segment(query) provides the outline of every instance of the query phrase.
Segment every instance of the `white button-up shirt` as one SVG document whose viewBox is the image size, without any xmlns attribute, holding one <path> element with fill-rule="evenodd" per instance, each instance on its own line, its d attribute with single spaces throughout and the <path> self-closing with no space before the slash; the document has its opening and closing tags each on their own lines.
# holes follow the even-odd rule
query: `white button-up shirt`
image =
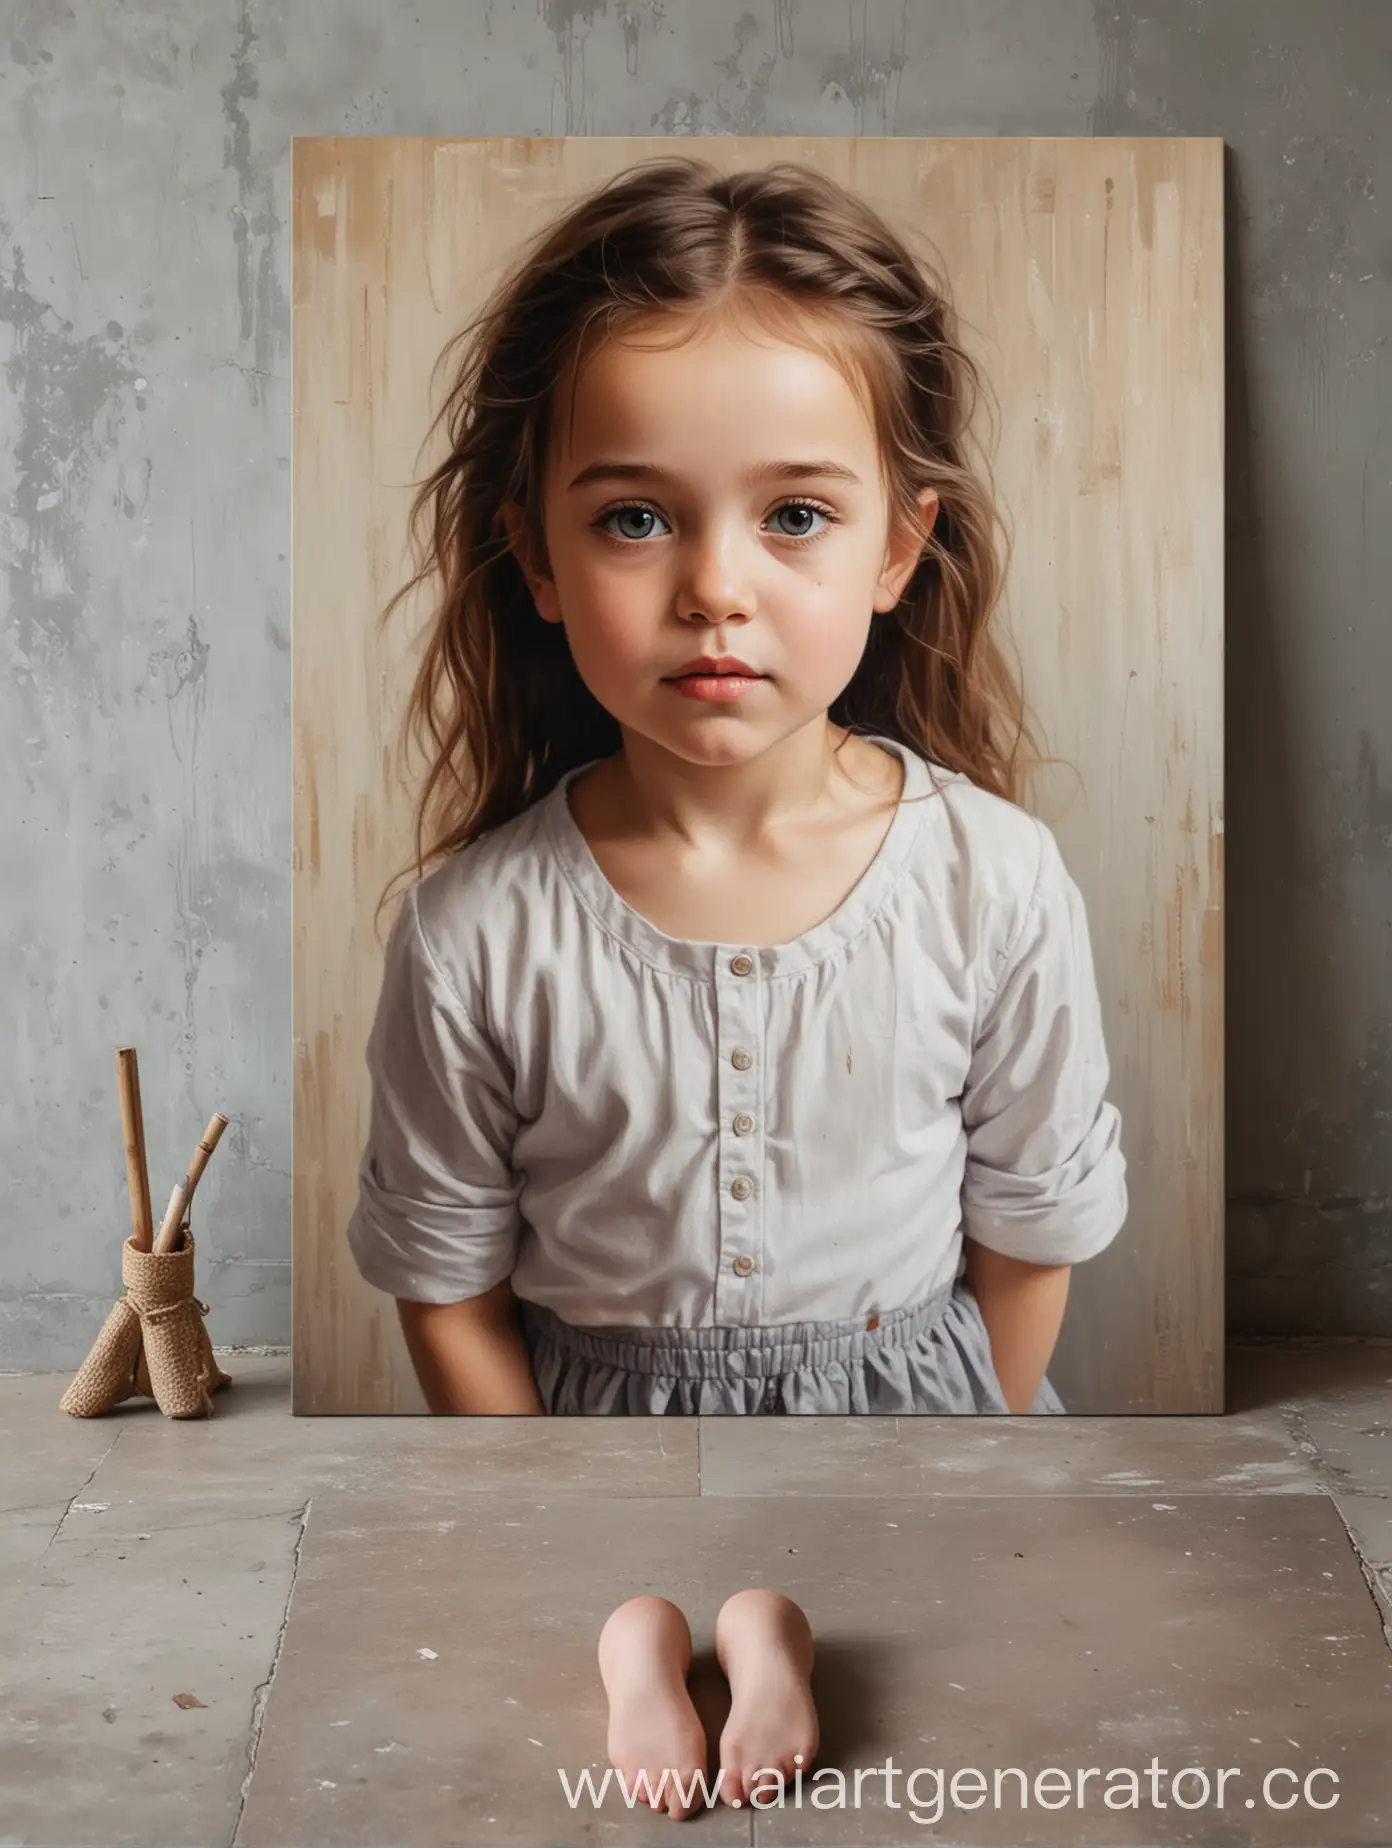
<svg viewBox="0 0 1392 1848">
<path fill-rule="evenodd" d="M 1127 1203 L 1119 1114 L 1105 1097 L 1109 1073 L 1084 904 L 1049 828 L 1029 813 L 886 738 L 874 738 L 905 762 L 904 795 L 874 861 L 837 910 L 794 940 L 774 945 L 681 941 L 660 932 L 610 886 L 570 811 L 565 791 L 581 765 L 523 814 L 476 840 L 407 891 L 388 939 L 382 989 L 367 1051 L 372 1114 L 348 1240 L 363 1277 L 396 1297 L 443 1304 L 479 1295 L 510 1275 L 514 1292 L 579 1325 L 753 1326 L 866 1317 L 919 1302 L 963 1271 L 963 1237 L 1040 1265 L 1076 1264 L 1100 1252 L 1124 1225 Z"/>
</svg>

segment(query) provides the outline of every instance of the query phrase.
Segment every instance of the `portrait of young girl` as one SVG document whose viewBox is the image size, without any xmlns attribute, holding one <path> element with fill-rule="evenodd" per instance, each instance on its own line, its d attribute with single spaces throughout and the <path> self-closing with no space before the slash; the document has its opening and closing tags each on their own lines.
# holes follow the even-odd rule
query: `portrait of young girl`
<svg viewBox="0 0 1392 1848">
<path fill-rule="evenodd" d="M 413 866 L 391 926 L 367 1055 L 372 1107 L 347 1242 L 362 1278 L 391 1297 L 430 1411 L 472 1414 L 1058 1414 L 1066 1409 L 1048 1376 L 1075 1267 L 1108 1248 L 1127 1220 L 1126 1171 L 1084 901 L 1049 827 L 1025 806 L 1026 704 L 995 627 L 1002 580 L 997 508 L 968 442 L 980 381 L 943 286 L 869 202 L 795 162 L 724 174 L 699 159 L 663 158 L 629 166 L 545 224 L 462 335 L 443 412 L 447 452 L 415 503 L 433 612 L 405 724 L 430 741 Z"/>
</svg>

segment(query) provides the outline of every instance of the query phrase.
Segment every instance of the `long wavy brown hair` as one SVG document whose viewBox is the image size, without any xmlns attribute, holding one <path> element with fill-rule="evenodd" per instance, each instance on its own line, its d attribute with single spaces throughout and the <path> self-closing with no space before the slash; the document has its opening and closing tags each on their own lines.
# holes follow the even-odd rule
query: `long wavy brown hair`
<svg viewBox="0 0 1392 1848">
<path fill-rule="evenodd" d="M 1019 682 L 993 627 L 1010 548 L 983 459 L 967 459 L 983 378 L 961 343 L 945 284 L 871 206 L 819 172 L 790 161 L 728 174 L 697 158 L 667 157 L 631 165 L 552 220 L 523 247 L 483 308 L 444 348 L 434 372 L 462 345 L 452 385 L 426 440 L 446 424 L 447 455 L 416 489 L 407 524 L 415 573 L 388 602 L 382 622 L 427 578 L 435 580 L 435 601 L 398 748 L 422 741 L 428 763 L 415 810 L 415 874 L 522 812 L 549 792 L 568 769 L 622 749 L 620 728 L 579 677 L 562 627 L 541 620 L 500 517 L 507 502 L 521 508 L 525 550 L 546 570 L 542 491 L 558 386 L 595 342 L 665 322 L 694 331 L 713 315 L 747 308 L 781 336 L 815 346 L 840 365 L 873 418 L 892 514 L 918 535 L 922 555 L 895 609 L 874 615 L 865 653 L 828 717 L 846 730 L 887 736 L 1014 802 L 1026 762 L 1040 759 Z M 918 497 L 931 487 L 940 499 L 930 531 L 919 518 Z"/>
</svg>

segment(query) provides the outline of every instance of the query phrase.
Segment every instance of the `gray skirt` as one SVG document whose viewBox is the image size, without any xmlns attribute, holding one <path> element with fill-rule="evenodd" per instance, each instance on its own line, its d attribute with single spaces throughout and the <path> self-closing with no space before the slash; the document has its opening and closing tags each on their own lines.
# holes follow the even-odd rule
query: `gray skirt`
<svg viewBox="0 0 1392 1848">
<path fill-rule="evenodd" d="M 976 1297 L 961 1277 L 925 1302 L 895 1311 L 846 1321 L 792 1323 L 774 1327 L 582 1327 L 570 1325 L 545 1306 L 518 1298 L 520 1324 L 544 1410 L 552 1415 L 1004 1414 L 1009 1416 Z M 1059 1414 L 1066 1410 L 1047 1377 L 1041 1385 L 1030 1413 Z"/>
</svg>

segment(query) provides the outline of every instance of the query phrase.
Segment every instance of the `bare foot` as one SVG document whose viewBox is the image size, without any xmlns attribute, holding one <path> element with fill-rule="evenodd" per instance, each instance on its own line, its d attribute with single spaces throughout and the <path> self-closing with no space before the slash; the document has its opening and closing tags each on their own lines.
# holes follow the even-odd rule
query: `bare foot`
<svg viewBox="0 0 1392 1848">
<path fill-rule="evenodd" d="M 796 1772 L 808 1773 L 819 1743 L 818 1719 L 809 1683 L 815 1650 L 808 1620 L 799 1606 L 785 1595 L 767 1589 L 748 1589 L 733 1595 L 722 1607 L 716 1622 L 716 1653 L 732 1689 L 732 1708 L 720 1740 L 720 1797 L 724 1802 L 746 1804 L 756 1790 L 762 1800 L 773 1797 L 775 1785 L 766 1773 L 776 1768 L 790 1787 Z"/>
<path fill-rule="evenodd" d="M 628 1790 L 654 1810 L 666 1810 L 673 1818 L 684 1819 L 704 1804 L 704 1793 L 693 1787 L 698 1773 L 705 1778 L 708 1751 L 707 1736 L 685 1685 L 691 1662 L 691 1635 L 682 1611 L 667 1599 L 645 1594 L 623 1603 L 606 1620 L 598 1645 L 599 1668 L 609 1701 L 608 1756 L 615 1770 L 623 1775 Z"/>
</svg>

